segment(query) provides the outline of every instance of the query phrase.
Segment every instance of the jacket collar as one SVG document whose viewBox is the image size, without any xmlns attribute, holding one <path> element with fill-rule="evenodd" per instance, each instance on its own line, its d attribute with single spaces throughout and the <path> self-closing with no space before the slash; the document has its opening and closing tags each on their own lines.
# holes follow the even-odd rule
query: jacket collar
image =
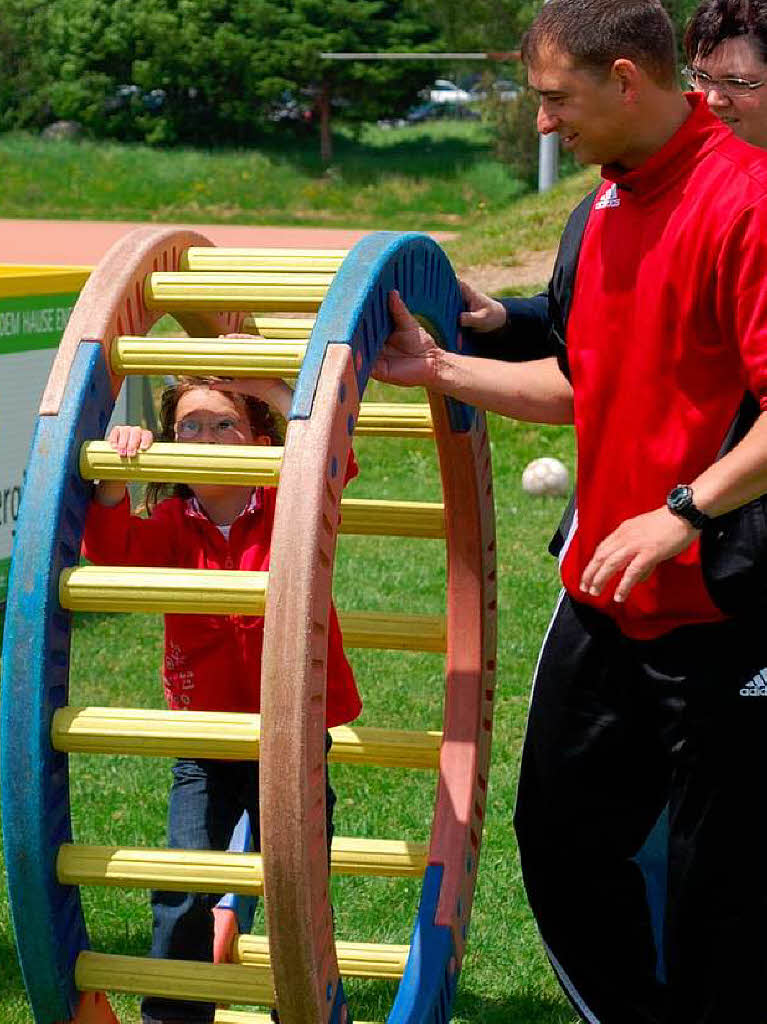
<svg viewBox="0 0 767 1024">
<path fill-rule="evenodd" d="M 257 487 L 251 493 L 248 503 L 243 509 L 234 522 L 247 515 L 259 510 L 263 508 L 263 487 Z M 211 521 L 198 501 L 196 497 L 192 496 L 184 501 L 184 514 L 194 518 L 202 519 L 210 523 Z"/>
<path fill-rule="evenodd" d="M 699 93 L 686 93 L 685 97 L 691 109 L 690 115 L 669 140 L 656 152 L 637 168 L 626 171 L 614 165 L 606 165 L 601 168 L 602 178 L 615 183 L 619 189 L 630 193 L 640 201 L 647 201 L 660 192 L 666 192 L 670 185 L 688 174 L 697 161 L 731 135 L 730 129 L 723 125 L 709 110 L 704 95 Z"/>
</svg>

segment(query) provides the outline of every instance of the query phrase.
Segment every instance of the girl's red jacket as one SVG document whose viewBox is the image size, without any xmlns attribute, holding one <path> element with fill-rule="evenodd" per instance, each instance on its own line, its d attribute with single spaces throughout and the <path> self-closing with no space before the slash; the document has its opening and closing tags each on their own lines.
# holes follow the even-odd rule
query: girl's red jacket
<svg viewBox="0 0 767 1024">
<path fill-rule="evenodd" d="M 92 501 L 86 523 L 82 555 L 98 564 L 265 571 L 269 569 L 270 545 L 275 510 L 276 488 L 256 488 L 249 505 L 231 526 L 228 542 L 193 499 L 169 498 L 161 502 L 148 520 L 131 514 L 127 496 L 118 506 L 108 507 Z M 162 677 L 169 708 L 209 711 L 260 712 L 260 681 L 264 626 L 264 617 L 241 615 L 166 614 Z M 357 718 L 362 706 L 350 666 L 344 654 L 342 637 L 335 608 L 331 606 L 329 638 L 326 719 L 328 728 Z"/>
<path fill-rule="evenodd" d="M 666 145 L 635 170 L 601 169 L 606 180 L 589 215 L 578 262 L 573 301 L 567 325 L 567 355 L 574 392 L 578 454 L 577 525 L 562 560 L 562 579 L 569 593 L 614 617 L 625 636 L 654 638 L 679 626 L 722 619 L 703 584 L 698 541 L 681 554 L 660 564 L 646 581 L 636 585 L 623 605 L 612 601 L 619 573 L 596 599 L 580 591 L 580 577 L 599 543 L 625 520 L 661 507 L 675 484 L 689 484 L 714 461 L 747 388 L 756 396 L 763 411 L 767 409 L 767 152 L 744 143 L 709 113 L 701 94 L 691 94 L 691 115 Z"/>
</svg>

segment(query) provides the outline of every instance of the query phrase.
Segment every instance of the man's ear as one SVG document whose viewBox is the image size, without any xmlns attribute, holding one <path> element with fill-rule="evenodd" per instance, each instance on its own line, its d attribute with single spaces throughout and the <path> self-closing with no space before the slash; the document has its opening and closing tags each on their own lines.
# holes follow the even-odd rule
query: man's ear
<svg viewBox="0 0 767 1024">
<path fill-rule="evenodd" d="M 643 73 L 635 63 L 627 58 L 618 58 L 613 64 L 610 71 L 610 75 L 617 87 L 622 98 L 630 102 L 636 102 L 640 92 Z"/>
</svg>

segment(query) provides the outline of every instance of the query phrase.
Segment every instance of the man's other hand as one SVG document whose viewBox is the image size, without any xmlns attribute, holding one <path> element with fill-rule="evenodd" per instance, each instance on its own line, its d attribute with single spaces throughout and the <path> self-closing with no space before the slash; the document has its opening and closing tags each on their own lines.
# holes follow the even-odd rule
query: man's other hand
<svg viewBox="0 0 767 1024">
<path fill-rule="evenodd" d="M 506 310 L 502 303 L 480 292 L 464 281 L 459 280 L 460 289 L 465 303 L 467 307 L 467 311 L 461 313 L 459 319 L 460 325 L 482 333 L 493 331 L 503 327 L 506 322 Z"/>
</svg>

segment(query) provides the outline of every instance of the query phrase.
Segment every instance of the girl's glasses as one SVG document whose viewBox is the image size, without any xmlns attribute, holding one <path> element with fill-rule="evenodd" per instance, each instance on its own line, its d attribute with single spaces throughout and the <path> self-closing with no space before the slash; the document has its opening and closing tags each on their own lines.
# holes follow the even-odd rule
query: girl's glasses
<svg viewBox="0 0 767 1024">
<path fill-rule="evenodd" d="M 734 77 L 715 78 L 696 68 L 684 67 L 682 71 L 682 76 L 692 88 L 705 93 L 715 89 L 730 96 L 743 96 L 759 88 L 765 84 L 764 80 L 755 81 Z"/>
<path fill-rule="evenodd" d="M 244 436 L 239 421 L 228 417 L 210 420 L 204 420 L 193 417 L 188 417 L 174 424 L 174 433 L 177 440 L 190 441 L 198 440 L 207 429 L 215 441 L 223 443 L 229 441 L 240 439 Z"/>
</svg>

